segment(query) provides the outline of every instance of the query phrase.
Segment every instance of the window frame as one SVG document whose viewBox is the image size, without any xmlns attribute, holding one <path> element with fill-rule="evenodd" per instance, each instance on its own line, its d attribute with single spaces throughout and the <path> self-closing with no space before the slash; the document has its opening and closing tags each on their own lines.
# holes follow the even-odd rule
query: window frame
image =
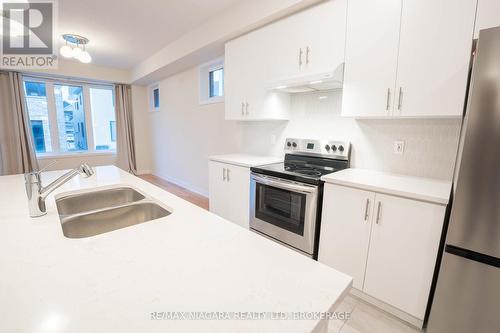
<svg viewBox="0 0 500 333">
<path fill-rule="evenodd" d="M 225 100 L 225 72 L 224 59 L 225 58 L 221 57 L 206 63 L 199 66 L 199 104 L 201 105 L 217 103 L 223 103 Z M 210 73 L 219 69 L 223 69 L 222 85 L 223 87 L 222 96 L 218 96 L 210 97 Z"/>
<path fill-rule="evenodd" d="M 48 159 L 56 157 L 65 157 L 107 155 L 116 155 L 116 150 L 95 150 L 94 136 L 90 98 L 90 88 L 111 89 L 114 97 L 114 84 L 89 82 L 59 78 L 44 78 L 33 76 L 23 76 L 23 87 L 24 101 L 26 104 L 26 91 L 24 85 L 26 81 L 31 82 L 43 83 L 45 84 L 49 124 L 49 130 L 51 138 L 51 143 L 52 151 L 44 153 L 36 153 L 37 159 Z M 83 93 L 83 100 L 85 120 L 85 126 L 87 145 L 88 149 L 85 151 L 63 152 L 60 149 L 59 136 L 57 122 L 57 112 L 54 91 L 54 85 L 64 85 L 81 86 Z"/>
</svg>

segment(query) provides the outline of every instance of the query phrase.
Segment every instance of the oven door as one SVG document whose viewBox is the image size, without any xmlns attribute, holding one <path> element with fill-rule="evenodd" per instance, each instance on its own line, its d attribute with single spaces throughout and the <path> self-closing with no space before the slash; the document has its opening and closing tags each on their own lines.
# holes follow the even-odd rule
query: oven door
<svg viewBox="0 0 500 333">
<path fill-rule="evenodd" d="M 250 223 L 250 228 L 276 239 L 308 254 L 312 255 L 314 251 L 314 244 L 316 224 L 316 218 L 318 198 L 318 186 L 290 181 L 278 178 L 252 173 L 251 180 Z"/>
</svg>

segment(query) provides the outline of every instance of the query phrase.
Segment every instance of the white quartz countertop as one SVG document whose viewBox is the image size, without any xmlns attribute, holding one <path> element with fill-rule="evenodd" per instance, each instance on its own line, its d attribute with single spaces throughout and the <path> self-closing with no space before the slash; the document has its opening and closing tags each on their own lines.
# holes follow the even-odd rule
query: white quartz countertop
<svg viewBox="0 0 500 333">
<path fill-rule="evenodd" d="M 228 154 L 226 155 L 220 155 L 210 156 L 208 160 L 219 162 L 231 164 L 239 166 L 248 167 L 253 167 L 282 162 L 283 162 L 283 157 L 267 156 L 256 155 L 246 154 Z"/>
<path fill-rule="evenodd" d="M 337 306 L 351 285 L 350 277 L 223 219 L 113 166 L 97 167 L 94 176 L 87 179 L 75 178 L 47 197 L 47 215 L 33 219 L 29 217 L 23 177 L 18 175 L 0 177 L 0 332 L 72 332 L 118 332 L 122 333 L 153 332 L 313 332 L 326 331 L 325 320 L 151 320 L 151 313 L 179 312 L 205 311 L 260 312 L 274 311 L 287 313 L 312 312 L 327 312 Z M 163 218 L 88 238 L 72 239 L 64 237 L 57 213 L 54 196 L 69 191 L 115 185 L 129 185 L 138 189 L 171 210 L 172 214 Z M 61 175 L 62 171 L 46 172 L 42 178 L 45 183 Z"/>
<path fill-rule="evenodd" d="M 322 178 L 325 182 L 335 184 L 353 187 L 388 194 L 445 205 L 448 203 L 451 190 L 451 182 L 425 178 L 414 177 L 371 170 L 351 168 L 323 176 Z"/>
</svg>

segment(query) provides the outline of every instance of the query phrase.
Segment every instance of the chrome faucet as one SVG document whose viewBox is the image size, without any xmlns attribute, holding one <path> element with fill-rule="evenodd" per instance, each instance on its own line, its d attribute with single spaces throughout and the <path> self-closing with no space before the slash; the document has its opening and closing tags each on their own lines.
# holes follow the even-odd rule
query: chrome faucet
<svg viewBox="0 0 500 333">
<path fill-rule="evenodd" d="M 45 199 L 50 193 L 70 180 L 77 175 L 79 175 L 85 178 L 92 176 L 94 172 L 92 168 L 86 164 L 83 164 L 61 176 L 50 184 L 44 187 L 42 185 L 40 176 L 43 169 L 39 171 L 24 174 L 25 180 L 26 191 L 28 198 L 30 217 L 38 217 L 46 214 L 46 210 Z"/>
</svg>

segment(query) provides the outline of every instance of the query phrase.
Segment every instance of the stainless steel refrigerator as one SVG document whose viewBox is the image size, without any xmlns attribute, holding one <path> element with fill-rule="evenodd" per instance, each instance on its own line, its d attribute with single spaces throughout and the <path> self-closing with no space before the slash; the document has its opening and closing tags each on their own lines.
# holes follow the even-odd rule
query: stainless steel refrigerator
<svg viewBox="0 0 500 333">
<path fill-rule="evenodd" d="M 427 333 L 479 333 L 500 332 L 500 27 L 480 31 L 472 73 L 465 124 L 462 139 L 462 152 L 459 161 L 458 175 L 455 185 L 456 190 L 452 207 L 446 241 L 427 327 Z"/>
</svg>

